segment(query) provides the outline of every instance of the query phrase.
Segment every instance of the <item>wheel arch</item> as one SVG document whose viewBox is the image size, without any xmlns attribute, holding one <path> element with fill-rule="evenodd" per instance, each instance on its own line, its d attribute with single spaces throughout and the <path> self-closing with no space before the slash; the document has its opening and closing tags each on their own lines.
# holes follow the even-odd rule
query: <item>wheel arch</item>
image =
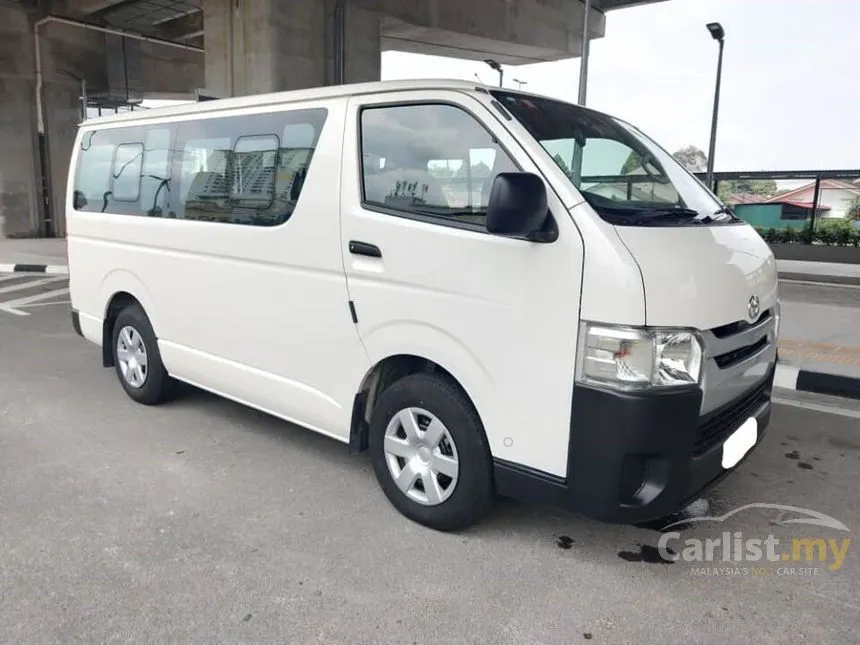
<svg viewBox="0 0 860 645">
<path fill-rule="evenodd" d="M 483 429 L 484 423 L 480 410 L 461 379 L 439 361 L 416 354 L 406 353 L 399 353 L 386 356 L 375 363 L 365 375 L 354 398 L 349 439 L 349 449 L 351 453 L 363 452 L 368 446 L 368 436 L 370 420 L 377 401 L 382 392 L 396 382 L 410 375 L 420 373 L 433 373 L 442 375 L 460 390 L 475 410 Z"/>
<path fill-rule="evenodd" d="M 102 363 L 104 367 L 113 367 L 112 336 L 113 326 L 120 311 L 128 305 L 136 303 L 143 309 L 154 331 L 158 329 L 157 312 L 152 298 L 142 282 L 133 274 L 125 270 L 117 270 L 106 275 L 100 290 L 101 300 L 104 304 L 102 310 Z"/>
</svg>

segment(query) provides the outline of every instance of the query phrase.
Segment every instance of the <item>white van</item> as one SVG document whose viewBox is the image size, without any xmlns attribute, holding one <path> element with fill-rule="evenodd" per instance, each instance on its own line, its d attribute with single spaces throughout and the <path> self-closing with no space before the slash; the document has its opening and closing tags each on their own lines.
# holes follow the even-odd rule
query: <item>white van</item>
<svg viewBox="0 0 860 645">
<path fill-rule="evenodd" d="M 764 241 L 667 153 L 633 126 L 604 114 L 548 98 L 459 81 L 419 81 L 351 85 L 229 99 L 89 120 L 79 127 L 68 185 L 67 235 L 73 324 L 80 335 L 101 347 L 103 366 L 114 366 L 126 394 L 143 405 L 163 402 L 183 381 L 338 439 L 355 452 L 368 450 L 379 483 L 391 503 L 411 520 L 445 531 L 476 523 L 495 494 L 564 506 L 605 521 L 631 523 L 658 518 L 676 510 L 734 467 L 761 440 L 769 419 L 779 313 L 775 259 Z"/>
</svg>

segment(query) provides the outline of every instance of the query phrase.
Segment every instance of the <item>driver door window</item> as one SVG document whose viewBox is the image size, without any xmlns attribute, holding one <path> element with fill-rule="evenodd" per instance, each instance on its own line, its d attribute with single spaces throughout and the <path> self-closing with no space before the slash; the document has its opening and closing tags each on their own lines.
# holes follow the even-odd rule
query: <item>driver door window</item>
<svg viewBox="0 0 860 645">
<path fill-rule="evenodd" d="M 487 206 L 491 187 L 496 174 L 517 170 L 516 165 L 484 127 L 465 111 L 452 105 L 436 104 L 369 107 L 361 112 L 362 182 L 364 205 L 394 214 L 430 218 L 439 223 L 453 222 L 485 228 Z"/>
</svg>

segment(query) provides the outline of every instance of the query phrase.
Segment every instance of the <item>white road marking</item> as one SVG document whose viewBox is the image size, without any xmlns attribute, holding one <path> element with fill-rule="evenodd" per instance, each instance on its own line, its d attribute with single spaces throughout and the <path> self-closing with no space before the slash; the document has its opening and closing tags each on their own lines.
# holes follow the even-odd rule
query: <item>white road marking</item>
<svg viewBox="0 0 860 645">
<path fill-rule="evenodd" d="M 32 288 L 55 282 L 64 280 L 66 278 L 60 277 L 54 277 L 50 278 L 46 278 L 34 281 L 29 281 L 14 285 L 0 288 L 0 294 Z"/>
<path fill-rule="evenodd" d="M 22 305 L 18 305 L 19 308 L 26 309 L 45 306 L 61 305 L 62 304 L 69 305 L 71 300 L 58 300 L 60 301 L 48 302 L 39 302 L 30 304 Z"/>
<path fill-rule="evenodd" d="M 852 410 L 825 405 L 804 401 L 783 398 L 774 396 L 772 399 L 772 403 L 783 405 L 805 409 L 847 417 L 860 419 L 860 410 Z"/>
<path fill-rule="evenodd" d="M 20 273 L 12 273 L 0 275 L 0 282 L 8 281 L 24 277 L 24 275 Z"/>
<path fill-rule="evenodd" d="M 23 305 L 27 305 L 69 293 L 69 288 L 64 288 L 45 292 L 0 303 L 0 310 L 14 315 L 23 316 L 32 315 L 27 312 L 17 308 Z"/>
</svg>

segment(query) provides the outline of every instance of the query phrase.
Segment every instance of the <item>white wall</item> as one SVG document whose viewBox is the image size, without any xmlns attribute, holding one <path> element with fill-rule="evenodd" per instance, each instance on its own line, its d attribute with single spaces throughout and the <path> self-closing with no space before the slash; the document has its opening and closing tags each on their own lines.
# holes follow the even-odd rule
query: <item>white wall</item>
<svg viewBox="0 0 860 645">
<path fill-rule="evenodd" d="M 827 188 L 822 185 L 819 198 L 819 206 L 825 206 L 830 207 L 830 210 L 819 213 L 819 217 L 832 218 L 844 218 L 854 198 L 860 196 L 860 193 L 856 193 L 849 190 L 841 189 Z M 793 194 L 788 198 L 792 201 L 812 202 L 814 195 L 814 186 L 810 187 L 801 192 Z"/>
</svg>

